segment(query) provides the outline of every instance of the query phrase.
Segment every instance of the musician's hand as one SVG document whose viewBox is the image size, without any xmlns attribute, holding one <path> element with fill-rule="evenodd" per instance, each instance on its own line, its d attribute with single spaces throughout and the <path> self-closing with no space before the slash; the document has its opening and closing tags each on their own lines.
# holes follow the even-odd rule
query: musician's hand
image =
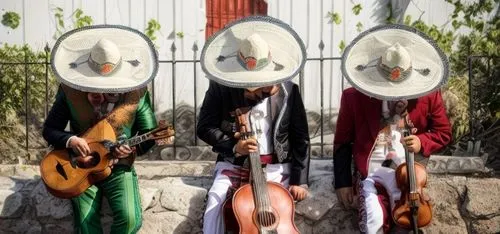
<svg viewBox="0 0 500 234">
<path fill-rule="evenodd" d="M 355 207 L 354 202 L 353 190 L 352 187 L 343 187 L 335 190 L 337 197 L 340 202 L 345 210 Z"/>
<path fill-rule="evenodd" d="M 71 138 L 70 139 L 68 145 L 71 148 L 81 156 L 86 156 L 90 154 L 91 152 L 91 150 L 88 144 L 85 139 L 76 136 Z"/>
<path fill-rule="evenodd" d="M 248 155 L 253 152 L 257 152 L 258 148 L 258 144 L 257 142 L 254 138 L 250 138 L 245 140 L 241 139 L 239 140 L 235 146 L 235 152 L 238 153 L 237 156 Z M 235 134 L 235 138 L 239 139 L 240 137 L 240 133 L 238 132 L 236 133 Z"/>
<path fill-rule="evenodd" d="M 295 185 L 291 185 L 289 188 L 289 190 L 291 194 L 294 199 L 294 200 L 299 201 L 303 200 L 307 197 L 308 193 L 308 191 L 306 188 L 299 186 Z"/>
<path fill-rule="evenodd" d="M 93 155 L 80 155 L 75 158 L 77 163 L 78 167 L 83 168 L 90 168 L 96 165 L 96 163 L 95 159 Z"/>
<path fill-rule="evenodd" d="M 421 149 L 421 142 L 417 135 L 411 135 L 410 136 L 403 138 L 402 141 L 403 144 L 406 144 L 407 147 L 409 152 L 419 153 Z"/>
<path fill-rule="evenodd" d="M 109 160 L 108 166 L 112 168 L 113 168 L 113 167 L 117 162 L 118 164 L 119 159 L 117 158 L 113 158 Z"/>
<path fill-rule="evenodd" d="M 126 145 L 120 145 L 120 146 L 115 148 L 114 152 L 114 156 L 117 158 L 125 158 L 129 156 L 133 151 L 133 150 L 130 146 Z"/>
</svg>

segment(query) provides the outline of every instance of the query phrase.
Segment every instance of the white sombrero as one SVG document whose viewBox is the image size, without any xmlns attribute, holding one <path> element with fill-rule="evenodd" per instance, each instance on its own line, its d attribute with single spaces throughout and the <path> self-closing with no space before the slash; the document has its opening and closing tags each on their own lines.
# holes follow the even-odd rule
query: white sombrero
<svg viewBox="0 0 500 234">
<path fill-rule="evenodd" d="M 262 87 L 277 84 L 291 79 L 297 75 L 304 66 L 306 57 L 304 44 L 298 35 L 289 25 L 275 18 L 264 16 L 251 16 L 233 22 L 214 35 L 205 43 L 201 56 L 201 65 L 208 78 L 227 86 L 243 88 Z"/>
<path fill-rule="evenodd" d="M 73 88 L 86 92 L 115 93 L 121 93 L 144 87 L 155 77 L 158 71 L 158 56 L 151 40 L 142 33 L 134 29 L 128 27 L 115 25 L 97 25 L 77 29 L 67 32 L 58 39 L 53 49 L 51 56 L 51 65 L 55 75 L 59 81 Z"/>
<path fill-rule="evenodd" d="M 356 89 L 369 96 L 384 100 L 393 100 L 417 98 L 437 89 L 446 82 L 448 75 L 448 62 L 446 57 L 431 38 L 414 28 L 402 25 L 382 25 L 370 29 L 357 36 L 346 49 L 342 57 L 342 73 Z"/>
</svg>

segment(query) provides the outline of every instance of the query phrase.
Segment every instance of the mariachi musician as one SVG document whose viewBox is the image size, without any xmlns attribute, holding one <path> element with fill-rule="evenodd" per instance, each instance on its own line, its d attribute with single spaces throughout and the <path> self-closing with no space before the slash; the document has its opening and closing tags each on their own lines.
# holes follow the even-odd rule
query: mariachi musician
<svg viewBox="0 0 500 234">
<path fill-rule="evenodd" d="M 428 157 L 448 144 L 451 138 L 451 130 L 439 89 L 448 77 L 448 65 L 447 58 L 432 39 L 413 28 L 401 25 L 384 25 L 370 29 L 362 33 L 347 47 L 342 59 L 342 71 L 353 87 L 343 91 L 334 140 L 334 184 L 339 201 L 347 208 L 359 205 L 359 226 L 362 233 L 388 232 L 394 224 L 391 214 L 397 202 L 404 199 L 401 194 L 405 192 L 399 189 L 396 179 L 394 167 L 404 163 L 406 158 L 405 147 L 409 155 L 418 154 Z M 355 183 L 352 182 L 351 163 L 353 157 L 355 166 Z M 405 137 L 401 134 L 406 126 L 410 129 L 410 135 Z M 360 194 L 358 202 L 353 198 L 354 190 Z M 422 199 L 427 199 L 426 194 L 421 194 Z M 353 185 L 358 188 L 353 190 Z"/>
<path fill-rule="evenodd" d="M 152 42 L 142 33 L 134 29 L 122 26 L 98 25 L 73 30 L 64 34 L 58 39 L 52 52 L 51 63 L 54 74 L 61 83 L 54 103 L 44 125 L 43 136 L 55 149 L 70 148 L 74 150 L 76 159 L 81 167 L 90 167 L 97 159 L 91 154 L 89 146 L 85 139 L 79 136 L 105 117 L 112 127 L 117 138 L 125 139 L 155 129 L 157 125 L 148 92 L 145 86 L 156 76 L 158 69 L 158 61 L 157 54 Z M 113 222 L 110 233 L 136 233 L 142 224 L 142 218 L 137 176 L 132 164 L 136 155 L 144 154 L 154 145 L 155 141 L 149 140 L 139 145 L 134 149 L 126 145 L 117 146 L 113 152 L 117 159 L 110 160 L 113 172 L 106 179 L 92 186 L 80 195 L 71 199 L 73 207 L 76 233 L 102 233 L 100 209 L 103 196 L 107 198 L 113 214 Z M 70 131 L 65 130 L 69 121 Z"/>
<path fill-rule="evenodd" d="M 253 152 L 259 152 L 261 162 L 265 167 L 267 180 L 280 183 L 289 190 L 294 199 L 299 201 L 307 197 L 309 160 L 308 149 L 309 143 L 308 128 L 305 109 L 297 85 L 290 81 L 304 67 L 306 55 L 303 42 L 292 28 L 281 21 L 271 17 L 255 16 L 235 21 L 208 39 L 204 47 L 201 58 L 201 65 L 207 76 L 211 80 L 201 108 L 197 130 L 198 136 L 213 147 L 213 151 L 218 152 L 214 182 L 208 193 L 208 198 L 204 215 L 203 228 L 204 233 L 224 233 L 225 230 L 222 205 L 227 199 L 231 199 L 234 191 L 240 187 L 242 182 L 248 181 L 248 171 L 244 165 L 248 155 Z M 235 120 L 235 112 L 238 108 L 242 110 L 259 110 L 263 117 L 262 132 L 257 139 L 240 139 Z"/>
</svg>

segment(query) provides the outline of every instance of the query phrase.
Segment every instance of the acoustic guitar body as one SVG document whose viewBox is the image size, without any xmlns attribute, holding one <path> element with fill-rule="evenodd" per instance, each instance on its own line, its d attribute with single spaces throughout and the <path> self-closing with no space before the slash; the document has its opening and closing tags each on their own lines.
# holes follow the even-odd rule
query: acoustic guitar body
<svg viewBox="0 0 500 234">
<path fill-rule="evenodd" d="M 88 143 L 92 153 L 95 159 L 93 167 L 89 168 L 79 167 L 77 163 L 71 161 L 71 149 L 54 150 L 47 154 L 41 162 L 40 166 L 41 176 L 49 192 L 53 195 L 60 198 L 70 198 L 78 196 L 93 184 L 107 178 L 111 173 L 111 169 L 109 166 L 109 162 L 111 155 L 108 149 L 101 143 L 105 141 L 115 142 L 116 138 L 115 133 L 111 125 L 105 119 L 91 128 L 82 136 Z"/>
<path fill-rule="evenodd" d="M 242 234 L 263 234 L 268 233 L 291 234 L 300 233 L 294 223 L 294 205 L 293 198 L 287 190 L 279 184 L 274 182 L 267 182 L 267 187 L 270 203 L 271 211 L 260 210 L 256 209 L 254 199 L 252 188 L 251 184 L 246 184 L 236 191 L 233 198 L 233 211 L 238 221 L 240 232 Z M 262 221 L 259 229 L 259 216 L 268 215 L 267 224 Z M 272 212 L 272 214 L 264 214 L 267 212 Z"/>
</svg>

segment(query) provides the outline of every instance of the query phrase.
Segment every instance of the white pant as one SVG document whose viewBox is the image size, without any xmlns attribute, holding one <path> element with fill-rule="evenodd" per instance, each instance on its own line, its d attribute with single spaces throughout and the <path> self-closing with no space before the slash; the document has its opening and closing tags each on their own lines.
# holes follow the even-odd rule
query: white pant
<svg viewBox="0 0 500 234">
<path fill-rule="evenodd" d="M 375 233 L 382 233 L 382 227 L 384 223 L 384 216 L 390 215 L 390 213 L 394 207 L 395 201 L 400 199 L 401 193 L 397 185 L 395 177 L 395 170 L 388 168 L 380 168 L 371 176 L 362 181 L 360 187 L 360 206 L 361 210 L 360 215 L 360 222 L 359 224 L 361 232 L 370 234 Z M 375 185 L 377 183 L 381 184 L 386 190 L 389 196 L 388 198 L 390 203 L 390 211 L 385 213 L 383 212 L 382 205 L 379 201 L 378 194 Z"/>
<path fill-rule="evenodd" d="M 213 184 L 208 193 L 208 197 L 205 211 L 203 219 L 203 233 L 208 234 L 220 234 L 224 233 L 224 222 L 222 214 L 222 206 L 227 197 L 228 190 L 235 185 L 231 178 L 237 178 L 242 168 L 227 162 L 217 162 L 214 173 L 215 176 Z M 271 181 L 280 183 L 287 188 L 289 180 L 290 163 L 283 164 L 267 164 L 266 169 L 265 168 L 267 181 Z"/>
<path fill-rule="evenodd" d="M 360 182 L 359 196 L 360 214 L 360 219 L 359 226 L 361 232 L 370 234 L 383 232 L 382 228 L 384 223 L 384 216 L 390 215 L 395 205 L 395 201 L 400 199 L 401 192 L 397 186 L 394 169 L 386 167 L 382 167 L 381 164 L 386 158 L 386 153 L 382 145 L 375 145 L 373 152 L 371 154 L 369 161 L 368 176 L 364 180 Z M 405 151 L 403 146 L 400 142 L 401 134 L 397 131 L 391 130 L 392 145 L 396 154 L 392 159 L 397 166 L 405 162 Z M 376 183 L 383 186 L 389 196 L 390 210 L 384 213 L 378 195 L 375 185 Z"/>
</svg>

